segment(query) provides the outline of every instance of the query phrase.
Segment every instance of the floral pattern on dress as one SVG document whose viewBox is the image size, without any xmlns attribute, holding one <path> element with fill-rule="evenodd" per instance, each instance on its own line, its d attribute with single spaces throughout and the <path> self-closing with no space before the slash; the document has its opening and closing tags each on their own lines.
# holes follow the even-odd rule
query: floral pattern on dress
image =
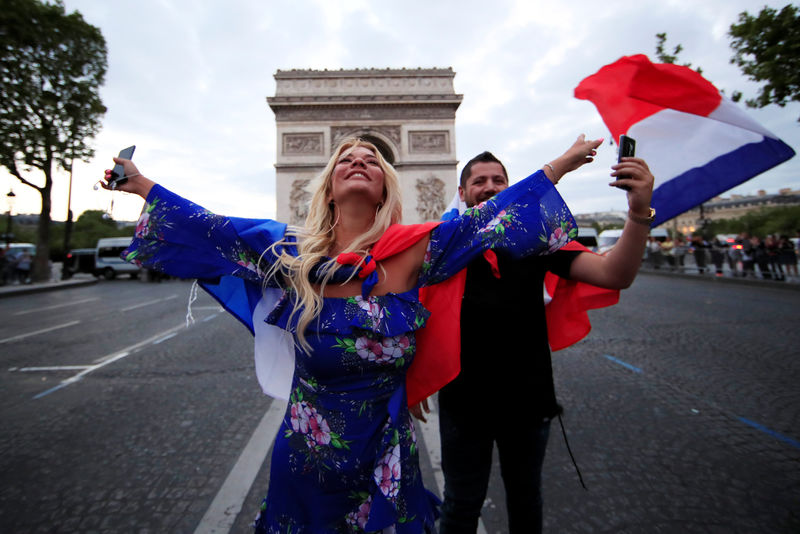
<svg viewBox="0 0 800 534">
<path fill-rule="evenodd" d="M 541 233 L 539 237 L 541 241 L 547 244 L 548 253 L 553 253 L 561 248 L 577 236 L 578 230 L 577 226 L 571 221 L 562 221 L 558 227 L 548 236 Z"/>
<path fill-rule="evenodd" d="M 411 332 L 394 336 L 377 337 L 369 331 L 356 338 L 350 337 L 336 338 L 337 343 L 331 347 L 343 349 L 345 353 L 356 353 L 361 359 L 379 364 L 390 364 L 400 367 L 405 366 L 406 358 L 414 354 L 413 336 Z"/>
</svg>

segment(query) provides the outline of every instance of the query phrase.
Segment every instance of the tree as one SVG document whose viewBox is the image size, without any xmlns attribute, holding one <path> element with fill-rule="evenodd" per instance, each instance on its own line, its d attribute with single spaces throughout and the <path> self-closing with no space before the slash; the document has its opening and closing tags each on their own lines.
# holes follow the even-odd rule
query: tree
<svg viewBox="0 0 800 534">
<path fill-rule="evenodd" d="M 98 210 L 86 210 L 77 219 L 74 230 L 75 232 L 74 248 L 94 248 L 99 238 L 114 237 L 133 237 L 135 226 L 129 226 L 120 228 L 114 220 L 108 217 L 105 211 Z"/>
<path fill-rule="evenodd" d="M 667 38 L 667 32 L 656 34 L 657 41 L 656 48 L 656 57 L 663 63 L 675 64 L 678 60 L 678 55 L 683 49 L 681 43 L 675 46 L 672 54 L 668 54 L 665 50 L 665 46 Z M 683 66 L 691 69 L 691 63 L 684 63 Z M 695 69 L 698 74 L 702 74 L 702 69 L 699 67 Z"/>
<path fill-rule="evenodd" d="M 729 35 L 732 39 L 730 46 L 735 52 L 730 61 L 738 65 L 744 74 L 754 81 L 766 81 L 756 98 L 747 100 L 747 105 L 751 107 L 764 107 L 773 103 L 782 107 L 791 101 L 800 101 L 800 14 L 797 7 L 788 4 L 779 11 L 765 6 L 757 16 L 751 16 L 746 11 L 739 14 L 738 22 L 731 25 Z"/>
<path fill-rule="evenodd" d="M 678 55 L 683 49 L 681 44 L 676 45 L 671 55 L 665 51 L 665 46 L 667 38 L 667 32 L 656 34 L 657 41 L 656 46 L 656 58 L 663 63 L 673 64 L 678 62 Z M 742 96 L 740 92 L 734 91 L 731 96 L 731 100 L 738 103 Z M 695 70 L 697 73 L 702 75 L 703 71 L 701 67 L 697 67 Z M 691 68 L 691 63 L 683 63 L 682 66 L 689 68 Z M 723 95 L 727 92 L 723 89 L 719 90 Z"/>
<path fill-rule="evenodd" d="M 85 22 L 78 11 L 66 15 L 63 3 L 47 4 L 37 0 L 4 0 L 0 16 L 0 164 L 21 182 L 39 191 L 42 201 L 37 234 L 37 254 L 34 264 L 34 280 L 41 280 L 48 276 L 51 198 L 54 170 L 60 168 L 69 171 L 75 159 L 88 161 L 95 153 L 88 143 L 100 130 L 100 121 L 106 109 L 99 96 L 99 87 L 103 84 L 107 65 L 107 53 L 105 41 L 99 29 Z M 44 179 L 43 185 L 37 185 L 26 176 L 33 171 L 40 171 Z"/>
</svg>

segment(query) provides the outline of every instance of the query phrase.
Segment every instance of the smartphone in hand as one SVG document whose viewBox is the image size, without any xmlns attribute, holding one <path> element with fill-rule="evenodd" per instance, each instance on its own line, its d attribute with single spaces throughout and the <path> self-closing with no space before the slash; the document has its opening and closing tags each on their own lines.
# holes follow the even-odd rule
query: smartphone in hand
<svg viewBox="0 0 800 534">
<path fill-rule="evenodd" d="M 618 164 L 623 157 L 635 157 L 635 149 L 636 141 L 632 138 L 624 134 L 620 136 L 618 156 Z M 629 191 L 631 187 L 620 185 L 619 188 Z M 621 175 L 617 178 L 628 178 L 631 176 Z"/>
<path fill-rule="evenodd" d="M 112 179 L 109 185 L 114 188 L 125 183 L 128 179 L 125 175 L 123 166 L 120 164 L 116 164 L 112 170 Z M 118 157 L 129 160 L 131 160 L 135 149 L 135 145 L 126 148 L 120 151 Z"/>
</svg>

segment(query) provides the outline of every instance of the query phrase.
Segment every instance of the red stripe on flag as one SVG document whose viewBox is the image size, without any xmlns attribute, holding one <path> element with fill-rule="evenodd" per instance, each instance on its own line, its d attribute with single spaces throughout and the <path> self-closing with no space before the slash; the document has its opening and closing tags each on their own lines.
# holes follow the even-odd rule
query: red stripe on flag
<svg viewBox="0 0 800 534">
<path fill-rule="evenodd" d="M 644 54 L 630 57 L 640 65 L 629 86 L 628 97 L 660 106 L 705 117 L 715 110 L 720 105 L 721 96 L 718 90 L 708 81 L 695 71 L 687 67 L 671 64 L 652 64 Z"/>
<path fill-rule="evenodd" d="M 714 86 L 689 68 L 668 64 L 652 64 L 644 54 L 624 57 L 609 65 L 602 67 L 597 73 L 582 80 L 574 92 L 576 98 L 588 100 L 594 104 L 615 139 L 627 132 L 630 126 L 666 108 L 670 108 L 699 115 L 706 116 L 719 106 L 721 96 Z"/>
</svg>

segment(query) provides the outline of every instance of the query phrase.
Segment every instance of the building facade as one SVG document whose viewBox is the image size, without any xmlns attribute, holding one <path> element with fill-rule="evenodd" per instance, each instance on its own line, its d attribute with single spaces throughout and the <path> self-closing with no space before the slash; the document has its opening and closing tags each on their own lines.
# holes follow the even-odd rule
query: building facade
<svg viewBox="0 0 800 534">
<path fill-rule="evenodd" d="M 464 96 L 454 93 L 452 68 L 413 69 L 293 70 L 276 72 L 276 94 L 266 100 L 275 114 L 277 130 L 276 182 L 277 220 L 301 225 L 305 220 L 314 180 L 321 172 L 340 141 L 353 135 L 374 143 L 398 172 L 403 198 L 403 222 L 410 224 L 439 218 L 456 191 L 457 164 L 455 138 L 455 114 Z"/>
<path fill-rule="evenodd" d="M 702 205 L 702 212 L 700 206 L 686 212 L 665 223 L 663 227 L 679 232 L 685 235 L 690 235 L 701 228 L 704 220 L 712 221 L 738 218 L 750 213 L 758 211 L 764 208 L 769 208 L 800 205 L 800 190 L 794 190 L 787 188 L 781 190 L 777 193 L 770 194 L 763 190 L 758 191 L 757 195 L 732 195 L 728 197 L 715 197 Z"/>
</svg>

